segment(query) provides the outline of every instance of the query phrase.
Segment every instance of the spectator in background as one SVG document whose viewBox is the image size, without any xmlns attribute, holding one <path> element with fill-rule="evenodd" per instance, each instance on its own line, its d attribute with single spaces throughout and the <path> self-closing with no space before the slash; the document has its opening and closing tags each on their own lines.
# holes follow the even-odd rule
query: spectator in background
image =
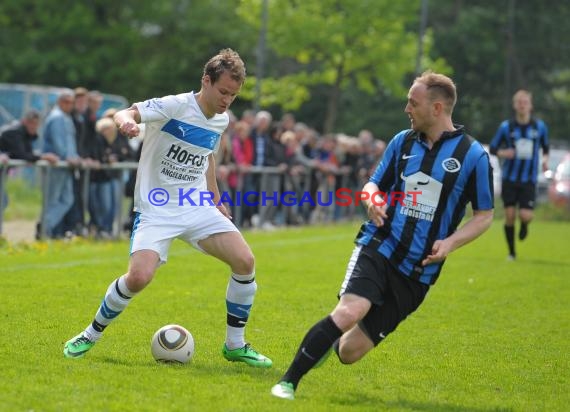
<svg viewBox="0 0 570 412">
<path fill-rule="evenodd" d="M 104 118 L 102 123 L 97 122 L 97 132 L 103 137 L 104 143 L 104 148 L 105 160 L 110 164 L 121 162 L 133 161 L 135 158 L 135 153 L 129 143 L 128 139 L 125 135 L 118 133 L 118 129 L 115 124 L 111 127 L 108 123 L 107 118 Z M 119 208 L 120 201 L 119 197 L 123 195 L 121 188 L 122 187 L 121 180 L 123 177 L 123 171 L 119 170 L 110 170 L 109 173 L 113 187 L 113 197 L 112 210 L 107 217 L 106 224 L 106 228 L 112 228 L 118 213 L 123 213 Z"/>
<path fill-rule="evenodd" d="M 368 180 L 373 171 L 373 170 L 379 159 L 376 159 L 374 151 L 374 144 L 375 140 L 372 132 L 366 129 L 359 131 L 358 138 L 361 148 L 361 155 L 357 167 L 357 174 L 359 181 L 359 186 L 363 186 Z"/>
<path fill-rule="evenodd" d="M 74 200 L 73 204 L 63 218 L 61 224 L 56 230 L 57 233 L 63 233 L 67 238 L 76 235 L 82 236 L 86 235 L 85 222 L 85 208 L 83 196 L 85 181 L 85 170 L 73 169 L 73 188 Z M 86 146 L 93 137 L 93 131 L 88 130 L 87 116 L 88 102 L 88 90 L 83 87 L 76 87 L 74 90 L 74 106 L 71 114 L 75 128 L 75 139 L 78 156 L 83 159 L 87 158 L 87 148 Z"/>
<path fill-rule="evenodd" d="M 88 90 L 84 87 L 76 87 L 74 90 L 74 106 L 71 114 L 76 132 L 75 136 L 76 140 L 77 151 L 80 157 L 84 150 L 83 146 L 85 138 L 86 128 L 86 117 L 88 105 Z"/>
<path fill-rule="evenodd" d="M 250 109 L 251 110 L 244 110 L 240 119 L 240 120 L 245 122 L 252 128 L 254 127 L 255 123 L 256 114 L 255 111 Z"/>
<path fill-rule="evenodd" d="M 524 240 L 528 233 L 528 225 L 532 219 L 535 199 L 538 174 L 548 169 L 548 157 L 549 147 L 547 126 L 542 120 L 532 117 L 532 94 L 525 90 L 518 90 L 513 97 L 513 106 L 516 118 L 502 122 L 490 144 L 490 153 L 503 159 L 501 195 L 505 210 L 505 219 L 504 230 L 509 252 L 508 259 L 513 261 L 516 257 L 515 234 L 516 208 L 519 208 L 520 229 L 518 235 L 519 240 Z M 540 165 L 540 148 L 543 152 L 542 161 Z"/>
<path fill-rule="evenodd" d="M 329 134 L 319 139 L 316 151 L 315 167 L 316 169 L 316 177 L 319 185 L 316 193 L 321 195 L 322 201 L 326 204 L 331 201 L 329 194 L 336 189 L 337 173 L 340 173 L 339 162 L 336 153 L 337 142 L 335 135 Z M 317 204 L 311 216 L 311 221 L 316 222 L 329 220 L 333 218 L 334 208 L 323 206 Z"/>
<path fill-rule="evenodd" d="M 286 131 L 294 131 L 296 123 L 295 117 L 294 114 L 290 113 L 284 113 L 282 117 L 279 126 L 280 134 L 284 133 Z"/>
<path fill-rule="evenodd" d="M 262 167 L 266 165 L 266 158 L 271 142 L 270 130 L 273 118 L 271 114 L 267 111 L 259 111 L 255 116 L 255 118 L 252 130 L 252 139 L 254 146 L 253 166 Z M 265 180 L 261 174 L 255 173 L 252 177 L 253 183 L 257 192 L 262 192 L 265 188 Z M 252 226 L 257 227 L 261 225 L 259 214 L 256 214 L 252 218 Z M 261 198 L 259 197 L 255 200 L 251 198 L 250 203 L 260 202 Z M 262 212 L 263 206 L 259 205 L 257 209 L 260 214 Z"/>
<path fill-rule="evenodd" d="M 68 162 L 70 167 L 79 165 L 80 161 L 77 150 L 76 139 L 76 131 L 71 114 L 73 109 L 74 97 L 73 91 L 65 88 L 58 96 L 56 104 L 47 117 L 44 124 L 43 136 L 44 142 L 43 153 L 53 153 L 60 159 Z M 56 232 L 57 226 L 62 223 L 62 219 L 72 206 L 74 202 L 73 181 L 73 170 L 69 168 L 51 168 L 44 190 L 46 198 L 46 207 L 43 224 L 46 235 L 51 238 L 64 234 Z"/>
<path fill-rule="evenodd" d="M 233 177 L 232 172 L 234 168 L 232 154 L 232 144 L 231 139 L 237 119 L 231 110 L 228 110 L 229 122 L 228 127 L 221 136 L 219 147 L 215 155 L 216 171 L 216 176 L 220 192 L 221 193 L 230 193 L 235 187 L 235 180 Z M 233 214 L 233 205 L 223 202 L 232 216 Z M 224 200 L 228 197 L 226 195 L 222 197 Z"/>
<path fill-rule="evenodd" d="M 231 140 L 233 160 L 237 169 L 234 172 L 236 183 L 236 188 L 245 193 L 255 190 L 253 175 L 249 173 L 254 159 L 254 145 L 250 135 L 251 131 L 251 126 L 245 120 L 239 120 L 234 127 L 234 133 Z M 254 207 L 245 202 L 241 202 L 241 216 L 239 216 L 239 221 L 243 227 L 251 227 L 251 220 L 255 210 Z"/>
<path fill-rule="evenodd" d="M 113 118 L 115 114 L 116 114 L 118 110 L 115 108 L 110 108 L 108 109 L 107 109 L 103 112 L 101 117 L 104 118 L 106 117 Z"/>
<path fill-rule="evenodd" d="M 266 148 L 263 166 L 277 168 L 277 171 L 272 173 L 266 173 L 262 178 L 261 192 L 265 194 L 265 201 L 262 196 L 259 215 L 260 219 L 259 224 L 262 230 L 274 230 L 276 221 L 277 214 L 280 208 L 280 196 L 284 173 L 287 169 L 286 149 L 280 140 L 280 131 L 278 125 L 273 125 L 270 129 L 270 139 Z"/>
<path fill-rule="evenodd" d="M 85 112 L 85 139 L 88 140 L 92 138 L 96 133 L 96 123 L 98 119 L 98 113 L 101 107 L 103 100 L 103 95 L 98 91 L 94 90 L 87 93 L 87 108 Z"/>
<path fill-rule="evenodd" d="M 34 153 L 33 144 L 38 138 L 38 130 L 40 122 L 40 113 L 34 110 L 31 110 L 24 114 L 21 120 L 13 123 L 2 129 L 0 133 L 0 152 L 2 152 L 2 159 L 6 161 L 5 163 L 10 159 L 17 159 L 32 162 L 42 159 L 46 160 L 53 164 L 59 160 L 58 156 L 52 153 L 46 153 L 39 155 Z M 3 209 L 8 205 L 9 199 L 5 189 L 3 189 Z"/>
<path fill-rule="evenodd" d="M 38 139 L 38 131 L 40 123 L 40 113 L 34 110 L 31 110 L 24 114 L 21 120 L 14 123 L 3 129 L 0 135 L 0 152 L 4 152 L 12 159 L 18 159 L 30 162 L 34 162 L 41 159 L 47 160 L 51 163 L 55 163 L 59 160 L 58 156 L 53 153 L 46 153 L 38 154 L 34 153 L 33 143 Z"/>
<path fill-rule="evenodd" d="M 285 150 L 285 161 L 287 165 L 287 172 L 284 176 L 284 180 L 283 184 L 284 192 L 294 193 L 295 199 L 301 199 L 303 194 L 303 181 L 308 167 L 312 165 L 310 161 L 302 155 L 301 146 L 294 131 L 288 130 L 281 134 L 280 138 Z M 288 225 L 297 225 L 304 222 L 302 211 L 297 203 L 286 207 L 284 211 L 285 217 L 285 223 Z"/>
<path fill-rule="evenodd" d="M 111 238 L 113 234 L 113 224 L 119 211 L 117 207 L 119 201 L 118 196 L 122 196 L 120 186 L 121 170 L 101 169 L 92 171 L 90 176 L 89 199 L 89 210 L 91 217 L 90 225 L 94 228 L 97 237 L 105 239 Z M 134 156 L 126 137 L 118 133 L 118 129 L 114 121 L 109 118 L 102 118 L 96 122 L 96 144 L 90 157 L 102 165 L 110 165 L 117 162 L 133 160 Z"/>
</svg>

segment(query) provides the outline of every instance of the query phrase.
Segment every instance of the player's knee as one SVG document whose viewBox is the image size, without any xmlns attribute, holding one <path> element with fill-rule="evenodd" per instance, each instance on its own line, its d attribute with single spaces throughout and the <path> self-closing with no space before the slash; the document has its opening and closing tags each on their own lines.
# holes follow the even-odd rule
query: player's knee
<svg viewBox="0 0 570 412">
<path fill-rule="evenodd" d="M 133 292 L 138 292 L 145 288 L 151 281 L 154 274 L 154 270 L 150 270 L 146 268 L 131 268 L 129 271 L 125 280 L 128 289 Z"/>
<path fill-rule="evenodd" d="M 335 309 L 331 315 L 334 322 L 340 329 L 344 331 L 348 330 L 358 323 L 362 316 L 360 312 L 357 308 L 347 305 L 338 305 Z"/>
<path fill-rule="evenodd" d="M 255 259 L 252 253 L 248 252 L 249 253 L 244 253 L 235 259 L 232 263 L 232 272 L 239 274 L 249 274 L 254 272 L 255 268 Z"/>
</svg>

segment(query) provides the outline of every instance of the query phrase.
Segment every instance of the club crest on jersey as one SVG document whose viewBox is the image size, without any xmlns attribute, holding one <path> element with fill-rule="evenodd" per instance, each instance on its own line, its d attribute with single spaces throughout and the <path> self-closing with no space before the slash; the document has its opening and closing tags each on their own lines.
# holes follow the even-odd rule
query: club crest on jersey
<svg viewBox="0 0 570 412">
<path fill-rule="evenodd" d="M 461 163 L 457 159 L 453 158 L 448 158 L 442 161 L 442 165 L 443 169 L 450 173 L 455 173 L 459 171 L 461 167 Z"/>
<path fill-rule="evenodd" d="M 162 110 L 163 108 L 163 104 L 161 99 L 159 98 L 154 98 L 146 101 L 146 108 L 157 109 Z"/>
</svg>

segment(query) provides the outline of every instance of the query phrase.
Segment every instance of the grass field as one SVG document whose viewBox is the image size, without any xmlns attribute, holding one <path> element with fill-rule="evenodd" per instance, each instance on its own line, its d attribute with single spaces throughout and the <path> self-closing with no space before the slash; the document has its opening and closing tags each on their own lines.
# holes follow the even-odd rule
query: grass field
<svg viewBox="0 0 570 412">
<path fill-rule="evenodd" d="M 358 223 L 290 230 L 271 233 L 245 233 L 257 257 L 258 292 L 247 332 L 248 341 L 272 358 L 275 366 L 267 371 L 227 362 L 219 355 L 225 332 L 225 290 L 228 273 L 224 265 L 175 241 L 168 264 L 161 268 L 153 282 L 107 330 L 105 336 L 84 359 L 69 360 L 62 357 L 62 344 L 90 322 L 110 281 L 126 270 L 128 242 L 106 243 L 83 242 L 18 245 L 5 244 L 0 249 L 0 316 L 3 321 L 0 339 L 0 411 L 335 411 L 565 411 L 570 407 L 570 364 L 570 251 L 568 238 L 570 223 L 533 221 L 529 238 L 519 246 L 519 261 L 507 263 L 501 223 L 497 220 L 483 238 L 451 255 L 439 280 L 420 309 L 402 324 L 397 331 L 359 363 L 351 366 L 341 365 L 333 355 L 322 368 L 310 372 L 301 383 L 294 402 L 272 398 L 268 391 L 288 366 L 306 329 L 333 309 Z M 191 364 L 180 366 L 156 364 L 151 357 L 149 342 L 155 330 L 168 323 L 178 323 L 188 328 L 195 337 L 196 352 Z"/>
</svg>

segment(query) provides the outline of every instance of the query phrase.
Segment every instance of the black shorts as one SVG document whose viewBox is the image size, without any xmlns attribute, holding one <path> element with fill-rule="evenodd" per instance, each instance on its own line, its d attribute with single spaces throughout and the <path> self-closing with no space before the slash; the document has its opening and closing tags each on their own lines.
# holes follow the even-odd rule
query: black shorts
<svg viewBox="0 0 570 412">
<path fill-rule="evenodd" d="M 365 298 L 372 303 L 371 309 L 359 323 L 360 328 L 365 332 L 376 346 L 390 333 L 410 314 L 416 310 L 423 301 L 429 289 L 429 285 L 424 284 L 405 276 L 396 270 L 388 260 L 374 249 L 368 246 L 355 246 L 339 296 L 346 294 L 354 294 Z"/>
<path fill-rule="evenodd" d="M 504 207 L 510 207 L 517 206 L 523 209 L 534 209 L 536 193 L 536 185 L 533 183 L 518 183 L 507 181 L 502 181 L 501 196 L 503 201 Z"/>
</svg>

